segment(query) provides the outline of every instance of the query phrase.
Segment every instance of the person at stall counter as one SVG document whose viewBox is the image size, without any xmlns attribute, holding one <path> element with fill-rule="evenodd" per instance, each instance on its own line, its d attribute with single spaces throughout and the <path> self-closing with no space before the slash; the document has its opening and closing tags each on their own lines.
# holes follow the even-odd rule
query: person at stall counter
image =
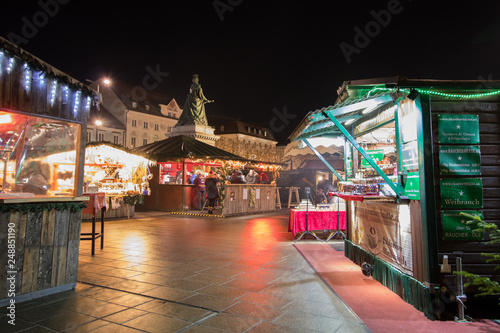
<svg viewBox="0 0 500 333">
<path fill-rule="evenodd" d="M 230 182 L 233 184 L 245 184 L 245 180 L 244 179 L 241 171 L 234 171 L 230 179 Z"/>
<path fill-rule="evenodd" d="M 252 169 L 252 171 L 251 169 L 246 177 L 246 183 L 249 184 L 255 184 L 259 183 L 259 177 L 257 173 Z"/>
<path fill-rule="evenodd" d="M 219 193 L 217 185 L 219 181 L 218 177 L 212 172 L 214 171 L 210 171 L 208 176 L 206 177 L 205 182 L 206 194 L 208 202 L 208 212 L 209 214 L 213 214 L 213 210 L 215 206 L 215 202 L 219 197 Z"/>
<path fill-rule="evenodd" d="M 262 172 L 260 175 L 260 183 L 263 184 L 270 184 L 269 178 L 268 177 L 266 173 Z"/>
<path fill-rule="evenodd" d="M 204 203 L 205 197 L 205 179 L 202 174 L 200 170 L 196 170 L 196 175 L 193 181 L 194 186 L 195 184 L 196 198 L 195 203 L 198 209 L 202 211 Z"/>
</svg>

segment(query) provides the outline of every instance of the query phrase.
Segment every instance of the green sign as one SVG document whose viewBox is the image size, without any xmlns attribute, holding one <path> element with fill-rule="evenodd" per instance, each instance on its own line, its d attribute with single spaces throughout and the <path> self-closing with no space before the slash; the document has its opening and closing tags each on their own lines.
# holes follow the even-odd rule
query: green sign
<svg viewBox="0 0 500 333">
<path fill-rule="evenodd" d="M 443 211 L 441 217 L 442 217 L 443 239 L 446 240 L 483 240 L 484 236 L 483 232 L 477 230 L 477 223 L 467 224 L 468 219 L 466 216 L 460 215 L 460 211 Z M 467 211 L 468 214 L 475 215 L 483 216 L 480 211 Z"/>
<path fill-rule="evenodd" d="M 420 200 L 420 191 L 419 172 L 417 171 L 415 172 L 408 172 L 405 183 L 404 184 L 404 193 L 409 199 L 416 200 Z"/>
<path fill-rule="evenodd" d="M 402 164 L 403 170 L 417 170 L 419 169 L 418 152 L 418 148 L 417 141 L 413 141 L 408 143 L 402 144 L 401 148 L 401 152 Z"/>
<path fill-rule="evenodd" d="M 450 144 L 479 144 L 479 120 L 477 115 L 442 114 L 438 114 L 438 137 L 439 143 Z"/>
<path fill-rule="evenodd" d="M 379 149 L 377 150 L 367 150 L 366 152 L 371 159 L 375 162 L 382 161 L 384 157 L 384 151 L 383 149 Z M 364 168 L 370 168 L 372 167 L 367 160 L 363 157 L 361 161 L 361 167 Z"/>
<path fill-rule="evenodd" d="M 441 208 L 453 208 L 457 209 L 462 208 L 482 208 L 483 203 L 482 184 L 482 180 L 478 178 L 464 178 L 460 179 L 441 179 L 440 183 L 441 197 Z"/>
<path fill-rule="evenodd" d="M 479 146 L 439 146 L 439 153 L 440 175 L 481 175 L 480 150 Z"/>
</svg>

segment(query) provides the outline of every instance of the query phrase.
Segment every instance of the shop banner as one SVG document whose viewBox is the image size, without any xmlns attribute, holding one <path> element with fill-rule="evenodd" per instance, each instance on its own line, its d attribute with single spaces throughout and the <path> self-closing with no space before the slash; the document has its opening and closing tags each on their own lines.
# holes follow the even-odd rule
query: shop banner
<svg viewBox="0 0 500 333">
<path fill-rule="evenodd" d="M 353 243 L 357 245 L 407 274 L 413 275 L 411 226 L 409 206 L 384 203 L 377 203 L 355 202 L 353 215 L 352 238 Z"/>
<path fill-rule="evenodd" d="M 482 208 L 483 204 L 482 181 L 480 178 L 464 178 L 460 179 L 441 179 L 440 183 L 441 197 L 441 208 L 469 208 L 473 209 Z"/>
<path fill-rule="evenodd" d="M 417 171 L 413 172 L 408 172 L 404 185 L 404 193 L 409 199 L 414 200 L 420 200 L 420 191 L 419 172 Z"/>
<path fill-rule="evenodd" d="M 439 152 L 440 174 L 443 175 L 481 175 L 481 161 L 480 163 L 481 155 L 479 146 L 439 146 Z"/>
<path fill-rule="evenodd" d="M 439 143 L 450 144 L 479 144 L 479 120 L 477 115 L 440 114 L 438 115 L 438 137 Z"/>
<path fill-rule="evenodd" d="M 478 241 L 483 240 L 485 234 L 481 231 L 477 230 L 477 223 L 467 224 L 469 218 L 460 214 L 460 211 L 446 211 L 442 213 L 443 240 L 473 240 Z M 474 215 L 478 215 L 482 218 L 484 217 L 480 211 L 467 211 L 468 214 Z"/>
<path fill-rule="evenodd" d="M 418 170 L 419 168 L 418 153 L 418 148 L 417 141 L 413 141 L 408 143 L 402 144 L 401 149 L 402 166 L 403 170 Z"/>
<path fill-rule="evenodd" d="M 382 149 L 378 149 L 376 150 L 366 150 L 366 152 L 371 159 L 375 162 L 382 161 L 384 157 L 384 150 Z M 363 157 L 361 163 L 361 168 L 372 168 L 372 167 L 368 161 Z"/>
</svg>

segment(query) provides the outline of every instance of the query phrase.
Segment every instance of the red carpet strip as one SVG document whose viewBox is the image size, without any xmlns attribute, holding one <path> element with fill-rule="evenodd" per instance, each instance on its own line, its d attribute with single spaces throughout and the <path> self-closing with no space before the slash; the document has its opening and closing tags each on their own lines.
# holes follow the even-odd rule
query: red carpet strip
<svg viewBox="0 0 500 333">
<path fill-rule="evenodd" d="M 397 295 L 371 277 L 363 276 L 360 267 L 344 256 L 344 251 L 337 251 L 327 244 L 297 244 L 294 245 L 301 254 L 338 296 L 350 307 L 372 332 L 452 332 L 456 333 L 477 332 L 500 332 L 500 325 L 490 320 L 474 320 L 470 323 L 459 323 L 452 321 L 433 321 L 426 318 L 423 313 L 417 310 L 411 305 L 405 302 Z"/>
</svg>

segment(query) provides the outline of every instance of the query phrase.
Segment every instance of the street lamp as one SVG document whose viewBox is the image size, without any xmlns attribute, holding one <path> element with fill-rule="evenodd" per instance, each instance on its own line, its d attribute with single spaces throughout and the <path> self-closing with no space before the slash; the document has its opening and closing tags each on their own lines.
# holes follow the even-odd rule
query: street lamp
<svg viewBox="0 0 500 333">
<path fill-rule="evenodd" d="M 96 142 L 99 141 L 98 138 L 98 132 L 99 126 L 101 126 L 102 125 L 102 121 L 98 119 L 98 121 L 97 119 L 95 123 L 96 127 Z"/>
</svg>

